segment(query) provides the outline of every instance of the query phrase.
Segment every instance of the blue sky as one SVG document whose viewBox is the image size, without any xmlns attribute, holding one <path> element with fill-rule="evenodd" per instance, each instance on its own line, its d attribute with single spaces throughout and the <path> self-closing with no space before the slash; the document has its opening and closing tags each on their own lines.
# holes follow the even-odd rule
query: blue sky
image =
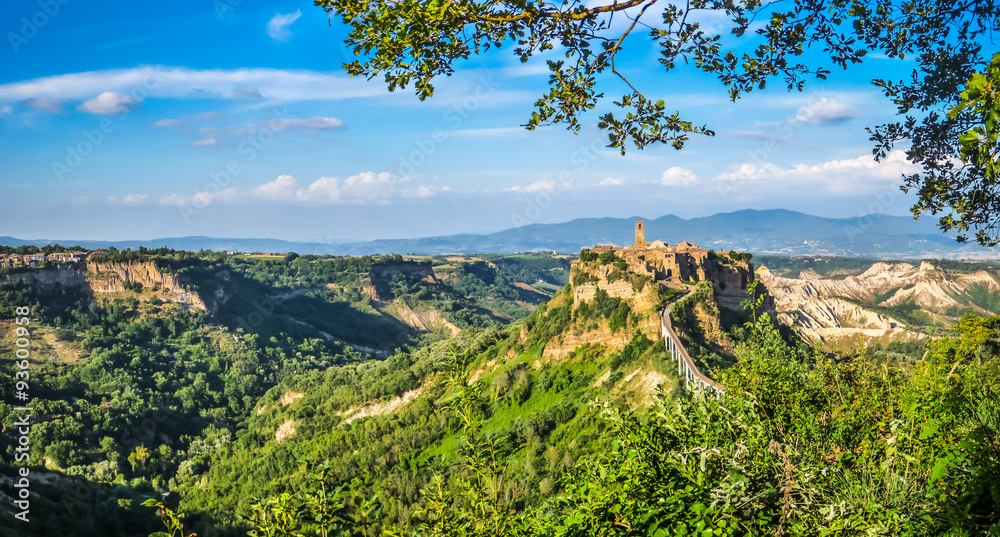
<svg viewBox="0 0 1000 537">
<path fill-rule="evenodd" d="M 519 127 L 531 114 L 533 102 L 547 89 L 546 55 L 522 66 L 507 48 L 460 64 L 456 75 L 438 81 L 436 97 L 421 103 L 409 89 L 390 93 L 379 79 L 350 78 L 340 69 L 348 53 L 342 41 L 348 30 L 311 3 L 210 0 L 153 4 L 133 1 L 102 10 L 77 0 L 7 3 L 0 7 L 0 63 L 0 191 L 6 203 L 0 234 L 26 238 L 91 239 L 141 239 L 168 236 L 270 237 L 306 241 L 382 238 L 493 231 L 536 222 L 559 222 L 585 216 L 654 217 L 672 213 L 687 218 L 747 208 L 784 208 L 823 216 L 854 217 L 873 212 L 906 215 L 913 198 L 898 191 L 901 173 L 913 171 L 899 152 L 875 166 L 864 127 L 893 119 L 893 107 L 869 83 L 876 76 L 902 78 L 913 65 L 874 57 L 847 72 L 835 70 L 828 81 L 810 82 L 803 93 L 788 93 L 780 83 L 731 103 L 723 86 L 711 76 L 683 67 L 666 75 L 655 62 L 657 52 L 643 33 L 630 35 L 618 66 L 650 97 L 661 99 L 687 119 L 716 130 L 715 138 L 694 136 L 681 152 L 666 146 L 620 154 L 605 147 L 605 135 L 596 129 L 597 112 L 577 136 L 557 125 L 530 132 Z M 621 83 L 609 79 L 600 88 L 611 97 L 625 93 Z"/>
</svg>

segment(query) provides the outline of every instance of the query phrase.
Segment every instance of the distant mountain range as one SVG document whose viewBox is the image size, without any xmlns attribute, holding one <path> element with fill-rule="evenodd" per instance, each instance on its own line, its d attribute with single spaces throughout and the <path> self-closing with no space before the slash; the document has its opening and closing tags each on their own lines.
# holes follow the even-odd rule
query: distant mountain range
<svg viewBox="0 0 1000 537">
<path fill-rule="evenodd" d="M 758 253 L 916 259 L 923 258 L 1000 258 L 1000 252 L 970 244 L 957 244 L 953 237 L 941 233 L 932 218 L 915 221 L 909 217 L 875 214 L 853 218 L 824 218 L 786 210 L 745 210 L 699 218 L 685 219 L 672 215 L 646 220 L 646 240 L 659 239 L 669 243 L 687 241 L 718 250 L 736 249 Z M 359 255 L 386 253 L 415 254 L 478 253 L 507 253 L 537 251 L 576 253 L 582 248 L 598 244 L 631 244 L 634 237 L 634 221 L 641 218 L 584 218 L 558 224 L 533 224 L 489 234 L 462 234 L 411 239 L 385 239 L 365 242 L 319 243 L 295 242 L 273 239 L 238 239 L 197 236 L 130 241 L 26 240 L 0 236 L 0 244 L 12 246 L 53 244 L 76 245 L 91 249 L 114 247 L 121 249 L 137 247 L 250 252 L 294 252 L 302 254 Z"/>
</svg>

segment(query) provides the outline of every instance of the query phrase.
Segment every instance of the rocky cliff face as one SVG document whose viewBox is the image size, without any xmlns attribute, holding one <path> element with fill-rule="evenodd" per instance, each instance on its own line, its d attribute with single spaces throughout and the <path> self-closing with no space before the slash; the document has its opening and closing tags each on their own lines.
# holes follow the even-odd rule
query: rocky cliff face
<svg viewBox="0 0 1000 537">
<path fill-rule="evenodd" d="M 392 294 L 389 292 L 391 280 L 398 275 L 407 275 L 424 281 L 433 282 L 435 278 L 431 262 L 409 261 L 402 261 L 395 263 L 379 263 L 374 265 L 368 274 L 371 285 L 362 287 L 361 292 L 376 301 L 381 301 Z"/>
<path fill-rule="evenodd" d="M 891 317 L 884 316 L 841 299 L 828 297 L 801 302 L 796 309 L 778 312 L 778 321 L 787 325 L 797 327 L 801 336 L 809 342 L 823 342 L 860 336 L 867 338 L 884 338 L 893 339 L 919 337 L 919 335 L 907 330 L 905 324 Z"/>
<path fill-rule="evenodd" d="M 613 349 L 624 347 L 636 334 L 641 332 L 651 339 L 656 340 L 660 338 L 660 316 L 654 309 L 658 301 L 657 291 L 660 284 L 648 281 L 637 291 L 629 279 L 639 275 L 628 273 L 624 279 L 608 282 L 608 276 L 615 271 L 614 266 L 584 264 L 574 261 L 571 270 L 571 276 L 580 272 L 586 273 L 588 282 L 572 286 L 573 308 L 577 308 L 583 303 L 593 301 L 599 289 L 607 293 L 609 297 L 622 299 L 627 301 L 632 312 L 638 315 L 638 326 L 630 326 L 612 333 L 606 320 L 602 319 L 595 325 L 593 321 L 575 323 L 560 337 L 546 344 L 541 357 L 545 360 L 559 359 L 569 355 L 578 347 L 585 344 L 598 345 Z"/>
<path fill-rule="evenodd" d="M 579 271 L 583 271 L 595 281 L 572 286 L 574 308 L 583 302 L 591 302 L 595 297 L 598 289 L 605 291 L 610 297 L 628 300 L 633 311 L 644 313 L 650 311 L 657 299 L 655 291 L 659 284 L 650 281 L 637 291 L 628 277 L 611 282 L 607 281 L 609 276 L 614 270 L 613 266 L 605 265 L 587 266 L 574 260 L 571 270 L 571 275 Z"/>
<path fill-rule="evenodd" d="M 153 261 L 124 263 L 112 262 L 87 262 L 87 278 L 90 288 L 96 293 L 104 293 L 121 292 L 126 290 L 126 285 L 140 283 L 144 289 L 151 289 L 163 294 L 163 299 L 178 303 L 195 309 L 206 310 L 205 302 L 196 293 L 185 290 L 176 276 L 162 272 L 157 267 Z"/>
<path fill-rule="evenodd" d="M 196 293 L 185 290 L 176 276 L 161 272 L 153 262 L 131 262 L 127 263 L 109 262 L 90 262 L 84 266 L 64 265 L 54 269 L 34 270 L 29 272 L 7 275 L 7 281 L 18 281 L 35 284 L 49 285 L 58 283 L 65 286 L 77 286 L 87 288 L 96 294 L 124 292 L 130 284 L 141 284 L 144 289 L 153 290 L 161 299 L 178 303 L 184 306 L 203 310 L 207 309 L 204 302 Z"/>
<path fill-rule="evenodd" d="M 944 271 L 924 261 L 916 268 L 908 263 L 880 263 L 874 264 L 862 274 L 841 279 L 823 279 L 810 275 L 797 279 L 779 277 L 771 274 L 765 267 L 761 268 L 760 276 L 770 290 L 774 291 L 780 307 L 779 293 L 787 293 L 800 287 L 806 295 L 848 297 L 863 301 L 874 301 L 878 297 L 892 291 L 897 292 L 889 298 L 881 301 L 879 305 L 888 306 L 897 305 L 912 297 L 920 307 L 935 308 L 946 308 L 960 303 L 954 298 L 976 284 L 982 284 L 992 291 L 1000 290 L 1000 285 L 988 273 L 981 271 L 973 274 L 951 277 Z"/>
<path fill-rule="evenodd" d="M 709 265 L 706 274 L 708 280 L 714 282 L 716 299 L 719 306 L 730 310 L 742 311 L 741 302 L 750 297 L 747 293 L 747 287 L 755 277 L 753 264 L 747 263 L 724 264 L 716 262 Z"/>
<path fill-rule="evenodd" d="M 723 330 L 718 309 L 710 306 L 706 308 L 703 304 L 696 303 L 688 306 L 688 313 L 693 320 L 705 342 L 711 347 L 723 353 L 733 354 L 735 347 Z M 682 339 L 694 339 L 698 336 L 690 331 L 688 326 L 676 322 L 672 325 L 675 333 Z M 689 348 L 687 352 L 691 353 L 693 349 Z M 707 367 L 703 373 L 708 371 Z M 697 357 L 693 356 L 697 361 Z"/>
<path fill-rule="evenodd" d="M 548 343 L 543 350 L 542 357 L 543 361 L 562 358 L 571 354 L 578 347 L 585 344 L 598 345 L 614 349 L 622 348 L 631 340 L 634 334 L 630 331 L 622 330 L 615 334 L 611 333 L 605 322 L 594 330 L 568 333 L 557 339 Z M 657 339 L 659 335 L 646 333 L 653 339 Z"/>
<path fill-rule="evenodd" d="M 455 335 L 460 332 L 460 328 L 445 319 L 440 312 L 434 310 L 424 309 L 415 310 L 402 301 L 395 301 L 386 305 L 382 311 L 398 319 L 417 331 L 424 332 L 434 328 L 443 328 L 450 335 Z"/>
<path fill-rule="evenodd" d="M 989 274 L 983 271 L 964 275 L 952 275 L 924 261 L 917 268 L 908 263 L 875 263 L 862 274 L 841 279 L 822 278 L 814 272 L 804 273 L 798 278 L 785 278 L 774 275 L 764 266 L 757 271 L 757 277 L 767 288 L 776 305 L 781 322 L 796 327 L 807 340 L 820 342 L 855 336 L 874 337 L 918 337 L 905 324 L 889 315 L 872 311 L 873 307 L 892 308 L 906 304 L 915 305 L 943 320 L 946 309 L 956 306 L 983 314 L 993 313 L 971 303 L 965 293 L 974 287 L 981 286 L 992 292 L 1000 291 L 1000 284 Z M 867 307 L 858 304 L 871 304 Z"/>
<path fill-rule="evenodd" d="M 592 301 L 598 289 L 602 289 L 612 297 L 628 299 L 635 295 L 632 284 L 626 280 L 619 280 L 615 282 L 608 282 L 608 276 L 615 269 L 609 265 L 587 266 L 575 260 L 571 266 L 571 275 L 581 271 L 598 281 L 573 286 L 574 304 Z"/>
<path fill-rule="evenodd" d="M 113 262 L 91 262 L 86 265 L 88 280 L 92 289 L 96 292 L 124 292 L 127 284 L 139 283 L 145 288 L 157 288 L 171 292 L 184 292 L 176 276 L 160 272 L 152 262 L 117 263 Z"/>
<path fill-rule="evenodd" d="M 38 270 L 7 275 L 6 282 L 22 282 L 32 284 L 52 285 L 57 283 L 66 286 L 77 286 L 86 284 L 86 278 L 84 272 L 80 271 L 77 266 L 67 265 L 63 265 L 56 269 Z"/>
</svg>

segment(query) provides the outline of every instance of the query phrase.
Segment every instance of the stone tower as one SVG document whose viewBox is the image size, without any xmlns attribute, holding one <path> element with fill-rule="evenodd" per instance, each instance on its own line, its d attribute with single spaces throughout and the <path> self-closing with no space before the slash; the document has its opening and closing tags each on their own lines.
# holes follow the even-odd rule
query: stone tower
<svg viewBox="0 0 1000 537">
<path fill-rule="evenodd" d="M 635 243 L 636 247 L 643 248 L 646 246 L 645 237 L 645 232 L 644 221 L 638 219 L 635 223 Z"/>
</svg>

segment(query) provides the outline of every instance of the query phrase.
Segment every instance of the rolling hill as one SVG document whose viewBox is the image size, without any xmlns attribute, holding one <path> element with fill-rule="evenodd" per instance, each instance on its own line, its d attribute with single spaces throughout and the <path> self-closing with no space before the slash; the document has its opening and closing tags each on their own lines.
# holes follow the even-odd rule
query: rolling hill
<svg viewBox="0 0 1000 537">
<path fill-rule="evenodd" d="M 785 210 L 745 210 L 685 220 L 672 214 L 647 220 L 647 237 L 659 239 L 669 243 L 688 241 L 719 250 L 733 249 L 787 255 L 825 255 L 915 259 L 924 258 L 1000 258 L 994 250 L 973 245 L 956 243 L 952 237 L 941 233 L 931 219 L 914 220 L 908 217 L 874 214 L 852 218 L 826 218 Z M 52 244 L 77 245 L 92 249 L 114 246 L 118 248 L 161 247 L 194 251 L 205 250 L 254 252 L 296 252 L 300 254 L 334 255 L 484 253 L 507 253 L 537 251 L 577 252 L 582 248 L 604 243 L 623 245 L 632 242 L 633 222 L 643 216 L 625 218 L 585 218 L 557 224 L 532 224 L 488 234 L 463 234 L 407 239 L 384 239 L 361 242 L 297 242 L 273 239 L 216 238 L 200 236 L 121 241 L 83 241 L 68 239 L 48 239 L 28 240 L 0 236 L 0 244 L 11 246 Z"/>
</svg>

